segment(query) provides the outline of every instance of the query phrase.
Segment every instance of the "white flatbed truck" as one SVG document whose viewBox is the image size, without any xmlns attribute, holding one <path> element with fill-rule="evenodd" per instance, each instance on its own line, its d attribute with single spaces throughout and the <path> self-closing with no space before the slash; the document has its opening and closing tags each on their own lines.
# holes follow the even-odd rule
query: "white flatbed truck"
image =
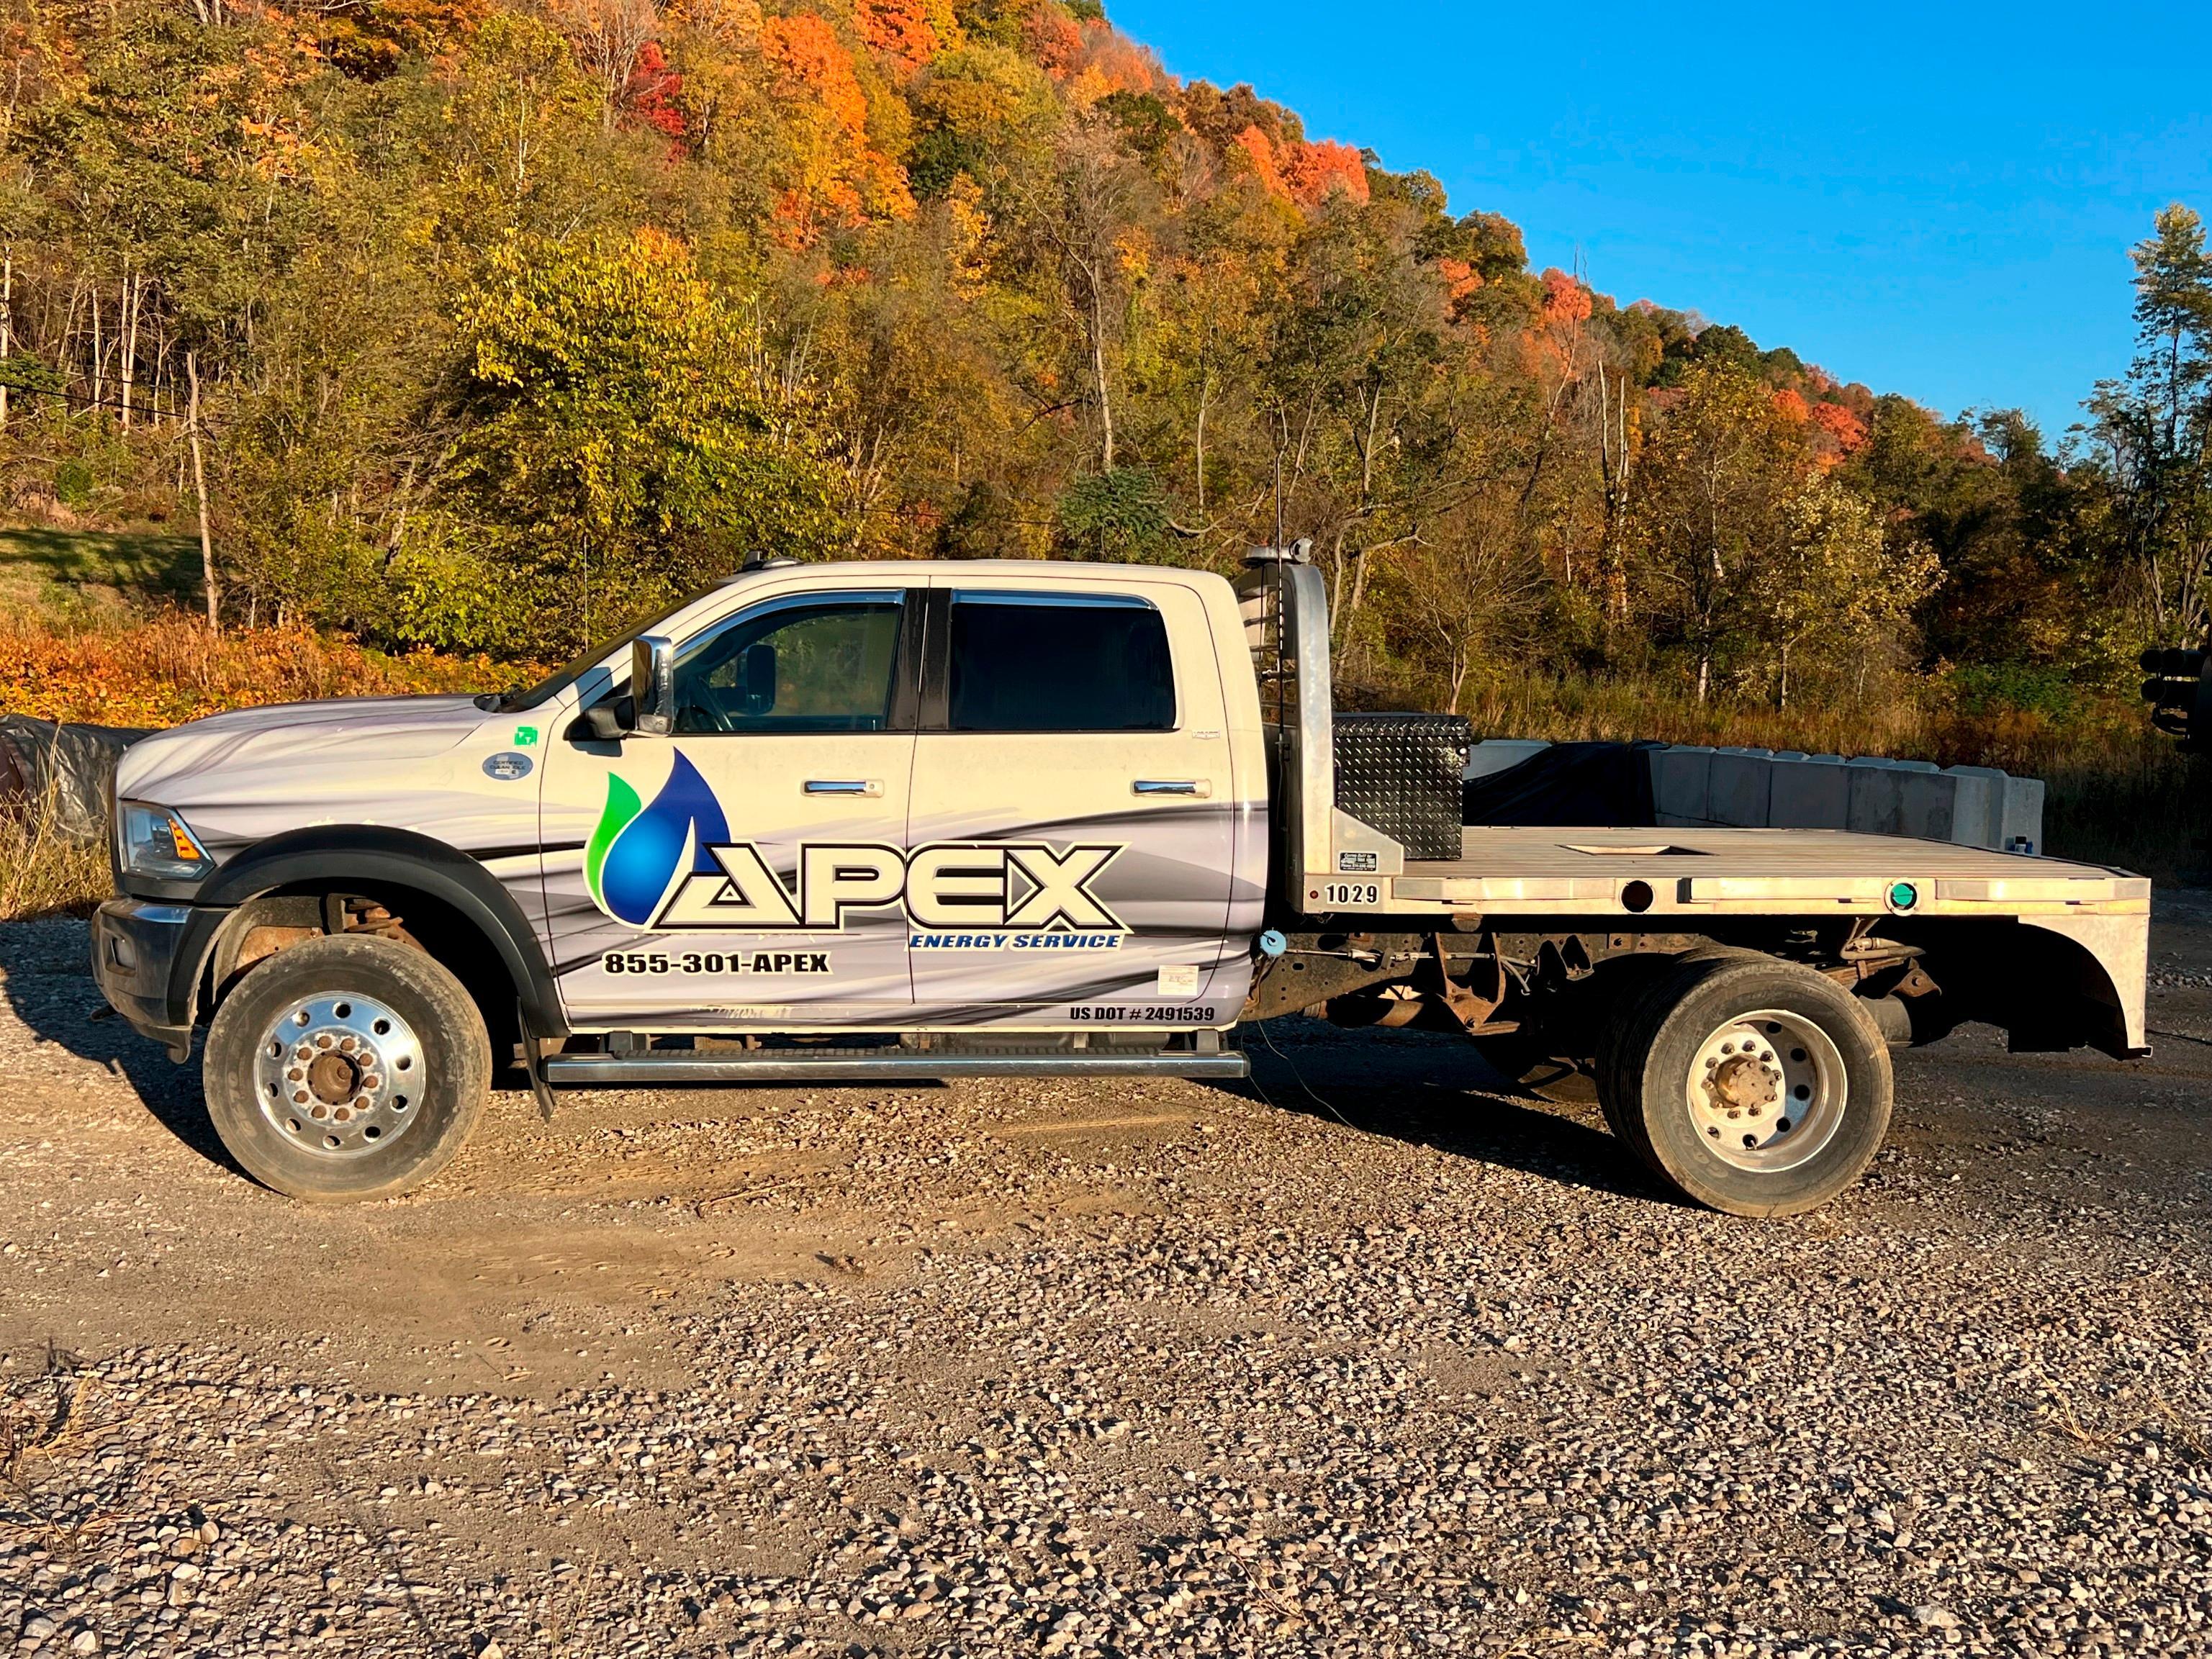
<svg viewBox="0 0 2212 1659">
<path fill-rule="evenodd" d="M 1941 843 L 1826 831 L 1461 825 L 1463 722 L 1334 711 L 1324 588 L 1310 565 L 1268 549 L 1237 579 L 1165 568 L 1018 562 L 775 563 L 750 568 L 529 690 L 485 696 L 346 700 L 236 710 L 145 739 L 123 757 L 114 805 L 118 894 L 94 919 L 93 970 L 115 1009 L 183 1060 L 204 1025 L 204 1092 L 222 1141 L 252 1176 L 302 1200 L 364 1199 L 419 1186 L 453 1157 L 482 1110 L 498 1055 L 521 1066 L 550 1111 L 553 1089 L 594 1084 L 887 1081 L 984 1075 L 1245 1075 L 1239 1024 L 1311 1008 L 1341 1024 L 1460 1032 L 1515 1078 L 1588 1077 L 1615 1133 L 1660 1176 L 1697 1200 L 1739 1215 L 1789 1214 L 1824 1202 L 1861 1175 L 1887 1129 L 1893 1045 L 1934 1040 L 1965 1019 L 2002 1025 L 2016 1047 L 2142 1054 L 2149 884 L 2122 871 Z"/>
</svg>

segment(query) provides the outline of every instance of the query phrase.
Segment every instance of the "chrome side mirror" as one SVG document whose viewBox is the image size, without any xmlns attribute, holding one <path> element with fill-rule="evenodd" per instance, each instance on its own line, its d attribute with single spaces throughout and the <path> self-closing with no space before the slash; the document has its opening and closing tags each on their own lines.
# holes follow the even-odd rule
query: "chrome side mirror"
<svg viewBox="0 0 2212 1659">
<path fill-rule="evenodd" d="M 662 636 L 640 635 L 632 644 L 630 684 L 634 710 L 630 730 L 641 736 L 668 736 L 673 732 L 675 708 L 673 679 L 675 653 L 672 642 Z"/>
</svg>

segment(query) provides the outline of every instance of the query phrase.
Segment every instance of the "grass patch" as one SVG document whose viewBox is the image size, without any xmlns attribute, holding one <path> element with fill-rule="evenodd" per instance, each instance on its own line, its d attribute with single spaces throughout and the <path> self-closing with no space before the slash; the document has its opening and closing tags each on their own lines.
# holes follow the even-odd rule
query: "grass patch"
<svg viewBox="0 0 2212 1659">
<path fill-rule="evenodd" d="M 69 589 L 97 586 L 142 599 L 184 601 L 198 598 L 201 589 L 200 550 L 196 533 L 154 529 L 113 532 L 68 529 L 52 526 L 0 527 L 0 564 L 12 564 L 23 573 Z"/>
</svg>

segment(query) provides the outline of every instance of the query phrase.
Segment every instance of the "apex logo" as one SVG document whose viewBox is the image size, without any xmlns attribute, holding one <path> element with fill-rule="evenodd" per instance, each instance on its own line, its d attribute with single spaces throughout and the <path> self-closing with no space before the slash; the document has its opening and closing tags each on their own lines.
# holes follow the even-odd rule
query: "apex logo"
<svg viewBox="0 0 2212 1659">
<path fill-rule="evenodd" d="M 1089 885 L 1124 849 L 1124 843 L 1058 847 L 1041 842 L 936 843 L 911 850 L 871 843 L 802 845 L 795 889 L 770 868 L 755 843 L 732 841 L 720 802 L 691 763 L 678 751 L 668 779 L 648 805 L 622 777 L 610 774 L 608 801 L 585 853 L 585 875 L 593 899 L 610 916 L 637 928 L 750 931 L 843 929 L 847 911 L 902 904 L 915 926 L 981 932 L 1129 931 Z"/>
<path fill-rule="evenodd" d="M 907 851 L 878 844 L 811 844 L 801 847 L 797 889 L 787 888 L 751 842 L 714 844 L 703 849 L 716 866 L 678 881 L 648 927 L 658 929 L 842 931 L 848 910 L 878 908 L 898 903 L 918 927 L 1039 932 L 1052 929 L 1127 931 L 1123 923 L 1091 890 L 1090 884 L 1123 849 L 1121 845 L 1075 845 L 1060 850 L 1044 842 L 940 843 Z"/>
</svg>

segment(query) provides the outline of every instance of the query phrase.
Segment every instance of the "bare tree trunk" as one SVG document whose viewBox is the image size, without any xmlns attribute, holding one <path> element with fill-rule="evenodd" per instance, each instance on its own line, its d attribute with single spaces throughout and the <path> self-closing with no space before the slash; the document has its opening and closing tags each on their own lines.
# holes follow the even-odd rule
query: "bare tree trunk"
<svg viewBox="0 0 2212 1659">
<path fill-rule="evenodd" d="M 1627 380 L 1624 374 L 1616 403 L 1609 374 L 1601 362 L 1597 369 L 1601 403 L 1599 429 L 1603 521 L 1599 553 L 1599 571 L 1602 590 L 1602 613 L 1608 638 L 1627 618 L 1626 538 L 1630 466 L 1627 422 L 1630 401 Z"/>
<path fill-rule="evenodd" d="M 93 407 L 97 419 L 97 411 L 103 401 L 105 346 L 102 335 L 98 283 L 95 276 L 89 288 L 92 334 L 91 380 Z"/>
<path fill-rule="evenodd" d="M 122 412 L 121 423 L 125 432 L 130 432 L 132 423 L 131 399 L 137 340 L 140 298 L 143 292 L 143 276 L 126 276 L 125 339 L 120 371 Z"/>
<path fill-rule="evenodd" d="M 195 353 L 186 351 L 185 362 L 190 389 L 187 417 L 187 433 L 197 502 L 207 620 L 212 632 L 220 632 L 220 600 L 212 544 L 204 473 L 199 412 L 199 390 Z"/>
<path fill-rule="evenodd" d="M 12 306 L 13 275 L 12 246 L 1 258 L 5 261 L 0 264 L 0 362 L 5 362 L 12 352 Z M 0 429 L 4 429 L 9 417 L 8 388 L 3 379 L 0 379 Z"/>
<path fill-rule="evenodd" d="M 1101 416 L 1103 442 L 1102 472 L 1109 473 L 1115 470 L 1115 434 L 1105 358 L 1105 338 L 1104 300 L 1100 279 L 1094 268 L 1091 278 L 1092 319 L 1091 337 L 1093 368 Z"/>
<path fill-rule="evenodd" d="M 1202 524 L 1206 514 L 1205 430 L 1211 391 L 1212 375 L 1209 368 L 1202 372 L 1201 389 L 1195 424 L 1194 445 L 1196 499 L 1200 520 Z M 0 411 L 4 411 L 4 404 L 0 404 Z"/>
<path fill-rule="evenodd" d="M 73 346 L 76 337 L 77 309 L 82 289 L 82 273 L 73 275 L 70 292 L 63 326 L 58 337 L 58 358 L 65 386 L 74 367 Z"/>
</svg>

